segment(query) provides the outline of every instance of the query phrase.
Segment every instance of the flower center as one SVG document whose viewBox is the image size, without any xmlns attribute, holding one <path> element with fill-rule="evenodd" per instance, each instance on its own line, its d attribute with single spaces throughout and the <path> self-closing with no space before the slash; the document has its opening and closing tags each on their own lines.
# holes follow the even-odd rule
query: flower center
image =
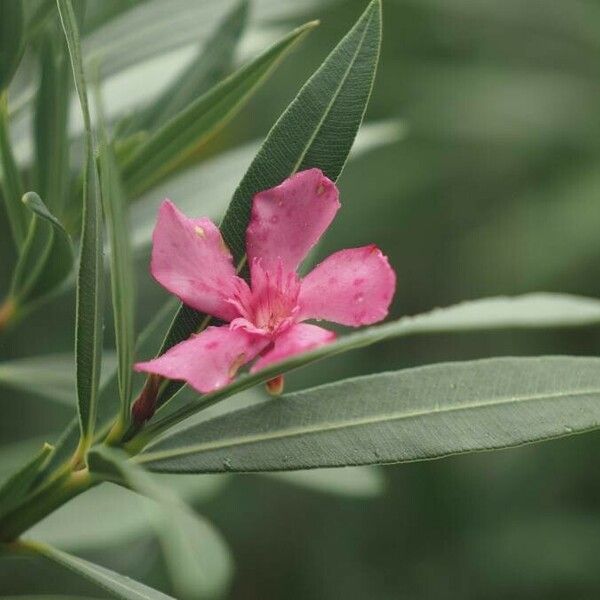
<svg viewBox="0 0 600 600">
<path fill-rule="evenodd" d="M 256 258 L 251 266 L 251 287 L 241 281 L 234 296 L 230 301 L 237 307 L 240 312 L 241 317 L 232 321 L 232 327 L 243 327 L 249 331 L 274 336 L 282 332 L 293 324 L 298 310 L 297 302 L 300 289 L 300 282 L 295 273 L 286 273 L 280 261 L 273 271 L 266 271 Z"/>
</svg>

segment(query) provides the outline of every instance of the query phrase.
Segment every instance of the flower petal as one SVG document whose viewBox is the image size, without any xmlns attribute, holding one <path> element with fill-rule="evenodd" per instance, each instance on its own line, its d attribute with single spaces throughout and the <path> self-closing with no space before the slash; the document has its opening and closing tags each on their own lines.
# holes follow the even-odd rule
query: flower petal
<svg viewBox="0 0 600 600">
<path fill-rule="evenodd" d="M 269 344 L 269 340 L 257 335 L 250 334 L 241 329 L 231 330 L 228 325 L 218 327 L 209 327 L 202 332 L 174 346 L 161 356 L 152 360 L 136 364 L 134 370 L 157 374 L 170 379 L 183 380 L 199 392 L 208 393 L 224 386 L 232 380 L 239 368 L 252 359 Z"/>
<path fill-rule="evenodd" d="M 395 290 L 396 276 L 387 259 L 375 245 L 345 250 L 334 253 L 317 266 L 303 279 L 298 301 L 300 306 L 298 319 L 307 319 L 312 318 L 323 319 L 345 325 L 356 326 L 374 323 L 385 318 Z"/>
<path fill-rule="evenodd" d="M 280 259 L 286 271 L 293 272 L 330 225 L 340 205 L 336 185 L 318 169 L 311 169 L 297 173 L 278 186 L 261 192 L 254 196 L 250 223 L 247 230 L 247 252 L 251 265 L 255 258 L 259 258 L 264 269 L 268 271 L 274 269 Z"/>
<path fill-rule="evenodd" d="M 197 310 L 228 321 L 238 316 L 238 310 L 226 300 L 233 294 L 237 278 L 230 253 L 223 242 L 218 228 L 207 218 L 191 219 L 182 214 L 170 200 L 165 200 L 160 206 L 158 220 L 153 235 L 151 270 L 153 277 L 166 289 L 177 296 L 187 305 Z"/>
<path fill-rule="evenodd" d="M 299 323 L 286 330 L 283 334 L 276 338 L 273 348 L 263 355 L 251 368 L 251 372 L 255 372 L 266 367 L 267 365 L 332 342 L 336 338 L 335 333 L 311 324 Z"/>
</svg>

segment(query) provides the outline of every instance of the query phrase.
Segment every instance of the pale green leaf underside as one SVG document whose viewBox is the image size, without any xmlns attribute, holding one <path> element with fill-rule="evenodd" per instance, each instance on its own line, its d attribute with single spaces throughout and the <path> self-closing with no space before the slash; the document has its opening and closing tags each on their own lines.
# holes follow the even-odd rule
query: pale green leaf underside
<svg viewBox="0 0 600 600">
<path fill-rule="evenodd" d="M 101 566 L 46 545 L 35 542 L 24 542 L 23 544 L 28 550 L 49 560 L 63 567 L 100 587 L 115 597 L 124 600 L 174 600 L 173 598 L 138 582 Z"/>
<path fill-rule="evenodd" d="M 199 424 L 160 441 L 136 460 L 155 471 L 182 472 L 262 471 L 401 462 L 438 458 L 452 454 L 509 447 L 590 430 L 600 426 L 600 358 L 538 357 L 534 358 L 498 358 L 459 363 L 448 363 L 351 379 L 300 392 Z"/>
<path fill-rule="evenodd" d="M 153 501 L 118 485 L 107 483 L 95 487 L 76 497 L 30 529 L 27 536 L 75 553 L 88 553 L 107 546 L 122 545 L 139 542 L 152 536 L 154 532 L 150 515 L 148 511 L 155 508 Z M 228 476 L 151 474 L 160 485 L 168 488 L 187 502 L 195 504 L 208 500 L 220 493 L 229 480 Z"/>
<path fill-rule="evenodd" d="M 315 469 L 306 471 L 278 472 L 266 473 L 264 476 L 274 480 L 319 493 L 330 494 L 338 496 L 356 498 L 372 498 L 382 495 L 385 489 L 385 481 L 382 470 L 377 467 L 370 466 L 368 467 L 334 468 L 330 469 Z"/>
<path fill-rule="evenodd" d="M 247 388 L 266 381 L 275 376 L 325 358 L 394 338 L 413 335 L 518 328 L 540 328 L 580 326 L 600 323 L 600 300 L 564 294 L 544 293 L 535 293 L 516 297 L 496 297 L 465 302 L 445 308 L 437 308 L 430 312 L 408 317 L 341 336 L 337 341 L 274 364 L 254 374 L 243 375 L 231 384 L 211 394 L 204 396 L 200 402 L 182 407 L 154 426 L 162 431 L 206 407 Z"/>
<path fill-rule="evenodd" d="M 127 132 L 142 130 L 153 130 L 174 116 L 224 78 L 233 63 L 233 57 L 247 20 L 248 12 L 248 0 L 240 0 L 225 17 L 214 32 L 201 46 L 192 60 L 166 89 L 144 109 L 135 115 L 127 125 Z"/>
<path fill-rule="evenodd" d="M 175 588 L 179 597 L 214 597 L 223 593 L 232 573 L 231 560 L 226 545 L 219 534 L 210 523 L 187 507 L 178 496 L 169 489 L 160 485 L 157 480 L 129 460 L 125 453 L 105 447 L 97 447 L 90 452 L 88 459 L 90 470 L 105 477 L 111 478 L 137 492 L 155 500 L 154 510 L 150 512 L 155 530 L 164 549 L 164 556 Z"/>
</svg>

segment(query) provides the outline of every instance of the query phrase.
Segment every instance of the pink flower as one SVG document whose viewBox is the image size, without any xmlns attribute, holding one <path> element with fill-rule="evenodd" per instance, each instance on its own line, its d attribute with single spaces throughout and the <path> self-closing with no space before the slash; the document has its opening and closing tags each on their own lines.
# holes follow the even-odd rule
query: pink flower
<svg viewBox="0 0 600 600">
<path fill-rule="evenodd" d="M 173 347 L 156 359 L 136 364 L 136 369 L 174 379 L 184 380 L 199 392 L 210 392 L 229 383 L 240 367 L 258 357 L 251 370 L 255 372 L 270 364 L 328 343 L 335 338 L 335 333 L 304 321 L 311 319 L 325 320 L 351 326 L 371 324 L 385 318 L 395 289 L 395 275 L 384 255 L 373 245 L 336 252 L 327 258 L 302 279 L 296 273 L 296 269 L 330 225 L 340 205 L 336 185 L 317 168 L 295 174 L 278 186 L 255 195 L 246 236 L 251 285 L 236 275 L 231 255 L 224 243 L 217 227 L 207 218 L 188 219 L 168 199 L 162 203 L 153 236 L 151 272 L 159 283 L 189 306 L 226 322 L 220 326 L 212 326 Z"/>
</svg>

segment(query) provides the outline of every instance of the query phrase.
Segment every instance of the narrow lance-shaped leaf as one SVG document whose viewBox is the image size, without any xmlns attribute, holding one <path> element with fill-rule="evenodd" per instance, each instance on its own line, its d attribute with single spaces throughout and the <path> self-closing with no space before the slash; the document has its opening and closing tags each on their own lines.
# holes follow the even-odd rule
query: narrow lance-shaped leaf
<svg viewBox="0 0 600 600">
<path fill-rule="evenodd" d="M 83 205 L 81 247 L 77 291 L 76 346 L 77 388 L 79 413 L 82 443 L 84 447 L 92 442 L 97 407 L 99 379 L 101 366 L 103 302 L 102 285 L 103 270 L 102 245 L 102 217 L 98 178 L 94 157 L 94 143 L 82 62 L 80 43 L 76 19 L 70 0 L 57 0 L 58 10 L 65 35 L 74 76 L 75 85 L 80 101 L 86 132 L 86 155 L 83 188 Z"/>
<path fill-rule="evenodd" d="M 21 541 L 14 545 L 14 549 L 24 551 L 44 558 L 70 571 L 85 580 L 90 581 L 116 598 L 124 600 L 174 600 L 172 597 L 151 588 L 134 580 L 101 566 L 62 551 L 48 545 L 32 541 Z"/>
<path fill-rule="evenodd" d="M 290 33 L 254 60 L 198 99 L 169 121 L 138 148 L 123 166 L 123 179 L 126 190 L 130 196 L 134 197 L 182 165 L 198 147 L 218 131 L 241 107 L 291 48 L 315 26 L 315 22 L 306 24 Z"/>
<path fill-rule="evenodd" d="M 28 306 L 55 291 L 66 278 L 71 271 L 73 260 L 73 252 L 69 236 L 57 218 L 51 213 L 38 195 L 34 192 L 28 192 L 23 197 L 22 202 L 34 215 L 31 221 L 27 238 L 20 254 L 19 259 L 14 271 L 9 296 L 15 305 L 17 313 L 26 310 Z M 61 260 L 46 272 L 49 260 L 53 252 L 58 254 Z"/>
<path fill-rule="evenodd" d="M 442 364 L 351 379 L 322 386 L 228 414 L 177 432 L 159 442 L 137 460 L 152 470 L 176 472 L 266 471 L 401 462 L 437 458 L 458 453 L 503 448 L 587 431 L 600 426 L 600 358 L 537 357 L 533 358 L 498 358 L 467 362 Z"/>
<path fill-rule="evenodd" d="M 183 600 L 201 597 L 217 597 L 223 594 L 232 573 L 231 561 L 225 544 L 221 537 L 211 524 L 193 512 L 169 489 L 162 486 L 145 471 L 129 460 L 127 455 L 121 451 L 102 446 L 92 450 L 88 458 L 91 471 L 102 477 L 111 479 L 156 501 L 156 509 L 153 513 L 157 533 L 165 551 L 165 560 L 172 577 L 173 585 L 177 592 L 177 597 Z"/>
<path fill-rule="evenodd" d="M 103 383 L 100 389 L 100 399 L 98 406 L 97 422 L 99 432 L 106 428 L 118 410 L 119 406 L 117 374 L 117 364 L 113 361 L 107 361 L 105 356 L 103 360 L 104 367 L 102 377 Z M 172 320 L 177 307 L 176 299 L 171 299 L 159 310 L 151 321 L 139 335 L 136 344 L 136 355 L 141 356 L 147 356 L 159 344 L 163 331 Z M 68 460 L 77 447 L 79 431 L 79 420 L 76 416 L 66 427 L 55 444 L 55 450 L 48 463 L 42 471 L 40 477 L 44 479 L 63 463 Z"/>
<path fill-rule="evenodd" d="M 332 356 L 394 338 L 422 334 L 516 328 L 572 327 L 600 323 L 600 300 L 561 294 L 539 293 L 512 298 L 500 297 L 471 301 L 386 323 L 343 336 L 332 343 L 273 364 L 253 374 L 243 375 L 227 386 L 203 397 L 201 401 L 183 406 L 148 427 L 145 435 L 150 438 L 209 406 L 248 388 L 267 381 L 275 376 Z"/>
<path fill-rule="evenodd" d="M 34 126 L 35 144 L 36 191 L 44 198 L 49 209 L 60 218 L 62 217 L 66 198 L 69 173 L 69 162 L 67 121 L 71 90 L 70 69 L 63 36 L 58 37 L 59 29 L 54 27 L 44 37 L 40 46 L 39 56 L 40 64 L 40 84 L 36 99 Z"/>
<path fill-rule="evenodd" d="M 336 180 L 340 174 L 362 121 L 373 85 L 381 41 L 381 6 L 379 0 L 374 0 L 356 23 L 307 82 L 273 127 L 238 187 L 221 224 L 221 232 L 236 261 L 241 267 L 245 259 L 245 233 L 249 222 L 252 198 L 257 192 L 275 186 L 298 170 L 307 167 L 320 167 L 332 180 Z M 186 338 L 200 327 L 206 317 L 183 305 L 166 337 L 160 353 Z M 162 393 L 158 403 L 164 403 L 182 387 L 182 382 L 171 382 Z"/>
<path fill-rule="evenodd" d="M 20 201 L 23 194 L 23 186 L 20 173 L 16 163 L 11 144 L 9 132 L 9 119 L 6 93 L 0 92 L 0 179 L 2 195 L 14 243 L 18 249 L 24 244 L 28 229 L 29 221 L 27 213 Z"/>
<path fill-rule="evenodd" d="M 134 287 L 135 273 L 129 239 L 129 222 L 126 201 L 112 148 L 108 141 L 104 128 L 102 128 L 99 157 L 100 179 L 100 187 L 110 243 L 110 266 L 112 301 L 117 354 L 118 358 L 118 377 L 121 422 L 124 426 L 128 422 L 135 338 L 134 325 Z"/>
<path fill-rule="evenodd" d="M 25 497 L 36 478 L 39 471 L 53 449 L 50 444 L 44 444 L 40 451 L 0 486 L 0 516 L 4 515 L 17 506 L 21 500 Z"/>
<path fill-rule="evenodd" d="M 150 244 L 158 207 L 163 198 L 168 197 L 175 198 L 178 208 L 185 214 L 193 215 L 198 213 L 198 190 L 202 190 L 201 206 L 202 214 L 214 220 L 219 218 L 224 212 L 236 188 L 236 183 L 241 179 L 260 147 L 262 140 L 254 140 L 221 153 L 168 179 L 132 204 L 132 241 L 134 250 L 141 250 Z M 392 119 L 362 124 L 348 159 L 349 161 L 358 160 L 370 151 L 401 140 L 405 134 L 406 129 L 401 120 Z"/>
<path fill-rule="evenodd" d="M 232 64 L 235 49 L 241 37 L 248 15 L 248 0 L 242 0 L 235 5 L 217 29 L 201 46 L 198 53 L 176 79 L 145 109 L 132 118 L 127 125 L 127 133 L 145 129 L 151 130 L 164 123 L 181 111 L 191 102 L 206 92 L 223 78 Z"/>
</svg>

